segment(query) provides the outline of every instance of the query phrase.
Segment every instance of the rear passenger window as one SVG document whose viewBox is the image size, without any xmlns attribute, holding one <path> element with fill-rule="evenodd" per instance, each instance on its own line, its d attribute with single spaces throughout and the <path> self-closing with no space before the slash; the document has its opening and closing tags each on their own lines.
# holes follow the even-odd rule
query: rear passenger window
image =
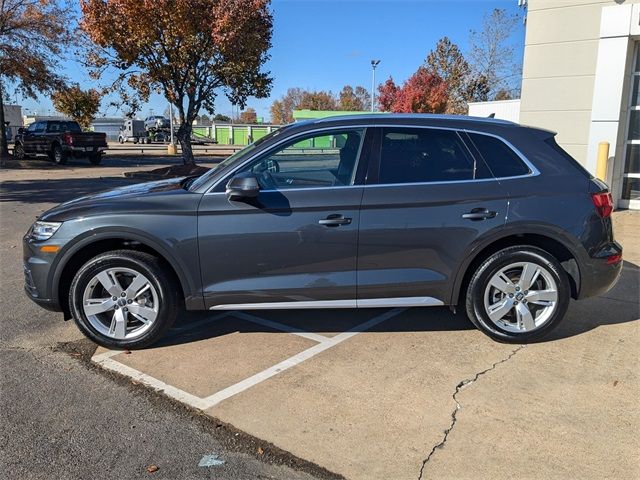
<svg viewBox="0 0 640 480">
<path fill-rule="evenodd" d="M 423 128 L 384 128 L 383 133 L 379 178 L 379 183 L 386 184 L 436 182 L 470 180 L 490 177 L 490 174 L 481 162 L 477 162 L 473 159 L 455 131 Z"/>
<path fill-rule="evenodd" d="M 494 176 L 498 178 L 503 177 L 522 176 L 530 173 L 530 169 L 514 151 L 503 141 L 495 137 L 479 134 L 467 133 L 487 164 Z"/>
</svg>

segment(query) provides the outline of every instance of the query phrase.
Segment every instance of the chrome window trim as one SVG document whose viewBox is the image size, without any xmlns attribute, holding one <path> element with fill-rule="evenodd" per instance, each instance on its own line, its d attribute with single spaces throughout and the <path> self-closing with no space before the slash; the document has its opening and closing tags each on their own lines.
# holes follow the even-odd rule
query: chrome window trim
<svg viewBox="0 0 640 480">
<path fill-rule="evenodd" d="M 366 128 L 420 128 L 452 131 L 458 133 L 462 132 L 483 135 L 495 138 L 506 144 L 529 168 L 530 172 L 524 175 L 478 179 L 425 182 L 413 182 L 409 183 L 352 185 L 321 187 L 297 188 L 278 190 L 262 190 L 266 192 L 275 192 L 309 190 L 345 188 L 381 187 L 406 185 L 410 186 L 423 185 L 432 185 L 511 180 L 532 177 L 540 175 L 540 171 L 531 163 L 521 151 L 505 138 L 496 134 L 464 128 L 421 125 L 377 123 L 375 124 L 326 127 L 308 130 L 285 138 L 274 144 L 269 150 L 275 148 L 288 141 L 309 134 L 325 131 L 364 128 L 366 133 Z M 211 191 L 235 174 L 239 170 L 265 152 L 258 152 L 250 157 L 244 162 L 222 179 L 210 187 L 205 194 L 226 193 Z M 364 141 L 364 137 L 355 167 L 356 171 L 361 160 L 361 152 Z"/>
<path fill-rule="evenodd" d="M 211 191 L 229 179 L 245 166 L 260 156 L 267 154 L 283 144 L 291 140 L 319 132 L 326 132 L 338 130 L 364 129 L 364 134 L 359 149 L 358 158 L 354 166 L 354 170 L 352 178 L 352 182 L 355 177 L 355 173 L 360 163 L 362 150 L 367 132 L 367 128 L 372 128 L 372 125 L 350 125 L 344 126 L 327 127 L 308 130 L 286 137 L 275 143 L 265 151 L 255 153 L 226 176 L 222 179 L 210 187 L 205 194 L 214 193 L 225 193 L 223 192 L 213 192 Z M 260 190 L 266 192 L 276 191 L 307 190 L 315 189 L 342 188 L 351 187 L 356 185 L 341 185 L 343 186 L 319 187 L 302 188 L 296 189 L 270 190 Z"/>
</svg>

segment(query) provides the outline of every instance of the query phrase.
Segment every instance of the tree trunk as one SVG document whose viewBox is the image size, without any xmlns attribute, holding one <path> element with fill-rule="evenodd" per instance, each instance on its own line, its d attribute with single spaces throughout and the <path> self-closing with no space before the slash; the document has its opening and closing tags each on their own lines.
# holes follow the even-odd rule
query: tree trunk
<svg viewBox="0 0 640 480">
<path fill-rule="evenodd" d="M 6 134 L 5 129 L 4 101 L 4 92 L 1 82 L 0 85 L 0 160 L 8 159 L 8 146 Z"/>
<path fill-rule="evenodd" d="M 192 125 L 188 122 L 182 121 L 177 132 L 177 137 L 181 147 L 183 163 L 185 165 L 195 165 L 195 163 L 191 142 Z"/>
</svg>

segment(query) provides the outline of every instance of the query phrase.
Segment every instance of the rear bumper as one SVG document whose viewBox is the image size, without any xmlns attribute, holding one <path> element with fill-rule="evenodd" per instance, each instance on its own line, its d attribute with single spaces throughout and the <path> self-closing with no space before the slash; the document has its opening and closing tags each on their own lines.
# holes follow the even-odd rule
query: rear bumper
<svg viewBox="0 0 640 480">
<path fill-rule="evenodd" d="M 623 262 L 621 257 L 617 262 L 609 263 L 609 259 L 617 255 L 622 255 L 622 246 L 618 243 L 614 241 L 601 248 L 596 255 L 580 266 L 580 277 L 581 283 L 578 298 L 581 299 L 604 294 L 613 288 L 617 282 L 622 271 Z"/>
<path fill-rule="evenodd" d="M 103 154 L 107 150 L 107 146 L 79 146 L 63 145 L 62 148 L 65 153 L 68 154 L 80 156 L 80 155 L 97 154 Z"/>
</svg>

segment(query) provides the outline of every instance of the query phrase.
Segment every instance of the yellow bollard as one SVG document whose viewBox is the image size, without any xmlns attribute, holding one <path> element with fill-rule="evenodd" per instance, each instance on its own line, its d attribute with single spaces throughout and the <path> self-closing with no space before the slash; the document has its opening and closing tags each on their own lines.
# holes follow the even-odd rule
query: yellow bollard
<svg viewBox="0 0 640 480">
<path fill-rule="evenodd" d="M 607 173 L 607 169 L 609 154 L 609 150 L 610 146 L 609 142 L 600 142 L 598 145 L 597 163 L 596 170 L 596 177 L 606 182 Z"/>
<path fill-rule="evenodd" d="M 167 154 L 170 155 L 176 155 L 177 153 L 177 148 L 175 144 L 170 143 L 167 147 Z"/>
</svg>

